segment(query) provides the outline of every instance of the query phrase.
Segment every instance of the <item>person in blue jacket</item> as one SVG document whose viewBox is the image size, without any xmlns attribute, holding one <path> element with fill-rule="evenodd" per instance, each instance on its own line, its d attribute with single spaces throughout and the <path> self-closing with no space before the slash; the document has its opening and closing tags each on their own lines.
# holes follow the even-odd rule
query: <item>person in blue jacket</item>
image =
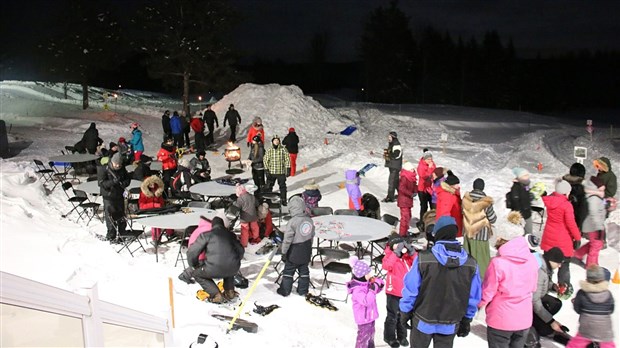
<svg viewBox="0 0 620 348">
<path fill-rule="evenodd" d="M 144 147 L 142 139 L 142 133 L 139 129 L 139 125 L 137 122 L 133 122 L 130 126 L 132 130 L 132 137 L 129 142 L 134 155 L 134 162 L 140 161 L 141 156 L 144 151 Z"/>
<path fill-rule="evenodd" d="M 183 128 L 182 121 L 177 111 L 174 111 L 170 121 L 171 132 L 175 143 L 174 145 L 178 148 L 183 148 L 185 144 L 184 145 Z"/>
<path fill-rule="evenodd" d="M 474 258 L 468 255 L 456 238 L 458 230 L 455 219 L 449 216 L 442 216 L 436 223 L 432 233 L 436 241 L 434 246 L 429 250 L 421 251 L 404 279 L 404 285 L 399 306 L 401 313 L 401 322 L 408 323 L 411 319 L 411 329 L 410 340 L 412 348 L 427 348 L 432 340 L 435 347 L 452 347 L 455 335 L 461 337 L 468 336 L 470 329 L 470 324 L 477 311 L 477 306 L 481 299 L 481 282 L 477 263 Z"/>
</svg>

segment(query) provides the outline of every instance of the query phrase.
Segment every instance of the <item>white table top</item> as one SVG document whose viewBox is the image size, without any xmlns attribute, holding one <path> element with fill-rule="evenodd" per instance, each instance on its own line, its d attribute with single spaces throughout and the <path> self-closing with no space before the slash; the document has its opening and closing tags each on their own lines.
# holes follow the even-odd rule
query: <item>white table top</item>
<svg viewBox="0 0 620 348">
<path fill-rule="evenodd" d="M 72 163 L 76 163 L 87 162 L 95 160 L 99 158 L 98 156 L 91 154 L 65 154 L 67 155 L 62 155 L 49 157 L 49 160 L 55 162 Z"/>
<path fill-rule="evenodd" d="M 236 193 L 235 186 L 220 184 L 215 181 L 209 181 L 207 182 L 199 183 L 191 186 L 189 192 L 209 197 L 226 197 Z"/>
<path fill-rule="evenodd" d="M 380 220 L 365 217 L 346 215 L 325 215 L 312 218 L 314 222 L 316 238 L 344 242 L 358 242 L 375 240 L 388 237 L 392 230 L 392 226 Z"/>
<path fill-rule="evenodd" d="M 161 171 L 162 169 L 162 163 L 157 161 L 153 161 L 147 164 L 152 171 Z M 126 165 L 125 167 L 128 172 L 132 172 L 134 171 L 136 167 L 132 164 L 128 164 L 130 165 Z"/>
<path fill-rule="evenodd" d="M 75 186 L 75 189 L 80 190 L 92 195 L 94 194 L 96 195 L 100 194 L 100 189 L 98 185 L 98 181 L 94 180 L 95 181 L 88 181 Z M 126 189 L 128 190 L 132 188 L 136 188 L 140 187 L 141 183 L 141 181 L 135 180 L 131 180 L 130 184 Z"/>
<path fill-rule="evenodd" d="M 159 215 L 141 218 L 135 218 L 133 221 L 147 227 L 154 227 L 166 229 L 184 229 L 189 226 L 198 224 L 200 220 L 200 216 L 204 216 L 207 218 L 212 219 L 216 216 L 217 212 L 211 209 L 197 208 L 191 207 L 182 209 L 189 209 L 190 213 L 184 213 L 182 210 L 172 214 Z"/>
</svg>

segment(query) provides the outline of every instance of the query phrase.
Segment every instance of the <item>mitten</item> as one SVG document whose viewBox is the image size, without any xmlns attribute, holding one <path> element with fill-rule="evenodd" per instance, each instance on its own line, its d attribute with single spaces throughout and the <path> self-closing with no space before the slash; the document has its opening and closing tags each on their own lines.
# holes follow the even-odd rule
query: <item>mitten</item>
<svg viewBox="0 0 620 348">
<path fill-rule="evenodd" d="M 581 245 L 581 241 L 573 241 L 573 247 L 576 251 L 577 248 L 578 250 Z"/>
<path fill-rule="evenodd" d="M 463 317 L 460 322 L 457 334 L 458 337 L 465 337 L 469 334 L 470 330 L 470 327 L 471 319 L 464 317 Z"/>
</svg>

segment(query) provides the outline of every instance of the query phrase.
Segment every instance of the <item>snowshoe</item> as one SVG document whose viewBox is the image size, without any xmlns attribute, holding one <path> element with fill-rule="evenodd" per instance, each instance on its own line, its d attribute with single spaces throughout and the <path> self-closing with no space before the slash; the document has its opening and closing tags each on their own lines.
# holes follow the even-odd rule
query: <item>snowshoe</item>
<svg viewBox="0 0 620 348">
<path fill-rule="evenodd" d="M 258 249 L 255 253 L 257 255 L 264 255 L 270 253 L 276 246 L 276 244 L 271 243 L 267 243 Z"/>
<path fill-rule="evenodd" d="M 332 311 L 336 311 L 339 309 L 333 305 L 328 299 L 321 296 L 319 296 L 313 295 L 309 293 L 307 294 L 306 295 L 306 301 L 316 306 L 320 307 L 325 308 Z"/>
<path fill-rule="evenodd" d="M 259 305 L 255 302 L 254 304 L 256 308 L 252 311 L 262 316 L 268 315 L 269 314 L 274 310 L 278 308 L 280 308 L 280 306 L 276 305 L 276 304 L 268 306 L 261 306 Z"/>
</svg>

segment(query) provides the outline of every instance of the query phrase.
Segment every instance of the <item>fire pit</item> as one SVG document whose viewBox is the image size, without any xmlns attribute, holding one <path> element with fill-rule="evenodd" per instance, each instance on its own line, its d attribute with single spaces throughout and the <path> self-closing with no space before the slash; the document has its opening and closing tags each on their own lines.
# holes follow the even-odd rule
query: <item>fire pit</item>
<svg viewBox="0 0 620 348">
<path fill-rule="evenodd" d="M 233 174 L 243 172 L 236 169 L 231 169 L 232 162 L 239 162 L 240 168 L 244 168 L 241 161 L 241 151 L 240 147 L 232 143 L 228 143 L 228 146 L 225 148 L 224 155 L 225 158 L 228 163 L 228 169 L 226 172 L 229 174 Z M 236 173 L 231 173 L 234 171 Z"/>
</svg>

